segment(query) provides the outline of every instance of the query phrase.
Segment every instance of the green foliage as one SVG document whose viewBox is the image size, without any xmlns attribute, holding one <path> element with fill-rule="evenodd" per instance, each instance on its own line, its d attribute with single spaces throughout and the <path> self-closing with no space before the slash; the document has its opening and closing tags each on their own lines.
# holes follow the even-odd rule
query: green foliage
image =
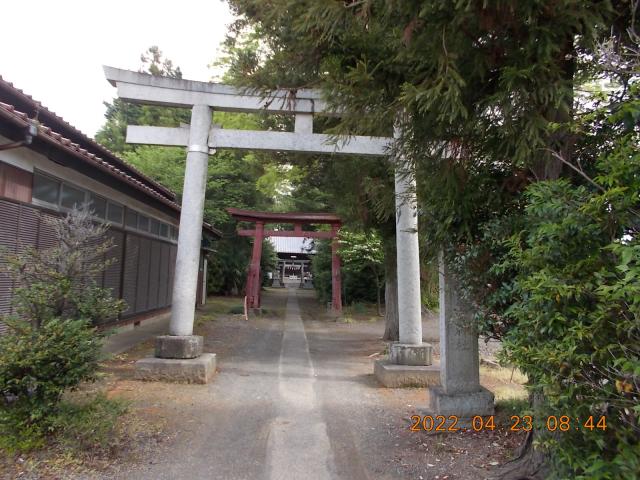
<svg viewBox="0 0 640 480">
<path fill-rule="evenodd" d="M 345 2 L 229 0 L 239 17 L 230 45 L 250 27 L 263 43 L 237 62 L 239 82 L 260 87 L 321 87 L 330 103 L 342 111 L 340 120 L 326 126 L 334 133 L 390 134 L 391 123 L 401 108 L 408 112 L 398 147 L 416 166 L 420 221 L 429 252 L 444 247 L 477 310 L 482 330 L 507 342 L 509 359 L 528 374 L 534 393 L 544 392 L 546 413 L 575 416 L 606 411 L 613 425 L 605 432 L 563 432 L 548 445 L 559 478 L 638 478 L 638 322 L 636 282 L 638 187 L 638 65 L 637 2 L 620 0 L 608 2 L 540 1 L 496 2 L 411 0 L 397 3 L 378 0 Z M 360 205 L 353 197 L 364 190 L 354 181 L 338 204 Z M 372 188 L 372 204 L 393 213 L 381 189 Z M 583 85 L 609 85 L 597 95 L 586 94 Z M 327 175 L 331 181 L 341 185 L 342 177 Z"/>
<path fill-rule="evenodd" d="M 331 301 L 332 295 L 331 259 L 331 245 L 330 241 L 320 240 L 315 242 L 315 247 L 316 253 L 312 258 L 312 267 L 314 288 L 318 299 L 321 304 Z"/>
<path fill-rule="evenodd" d="M 243 314 L 244 312 L 244 306 L 242 305 L 236 305 L 234 306 L 233 306 L 229 309 L 228 313 L 233 314 Z"/>
<path fill-rule="evenodd" d="M 53 230 L 57 241 L 53 247 L 42 249 L 27 247 L 22 253 L 13 254 L 5 252 L 3 255 L 7 262 L 9 271 L 18 284 L 14 294 L 14 302 L 20 315 L 31 322 L 36 328 L 51 319 L 60 318 L 82 319 L 97 324 L 114 317 L 124 309 L 124 302 L 111 297 L 110 291 L 96 286 L 95 277 L 113 262 L 104 260 L 104 256 L 113 246 L 113 242 L 105 236 L 108 226 L 94 223 L 89 210 L 84 208 L 80 210 L 74 209 L 63 217 L 46 217 L 45 220 Z"/>
<path fill-rule="evenodd" d="M 495 288 L 475 288 L 476 299 L 484 295 L 482 325 L 492 334 L 503 339 L 505 359 L 515 364 L 530 379 L 530 389 L 544 393 L 544 403 L 538 406 L 537 417 L 566 415 L 583 423 L 590 415 L 607 417 L 607 430 L 572 429 L 544 440 L 543 445 L 551 453 L 556 477 L 586 479 L 639 478 L 638 446 L 640 441 L 640 273 L 640 249 L 637 232 L 640 159 L 637 133 L 633 132 L 622 136 L 610 144 L 597 163 L 593 185 L 581 186 L 562 180 L 539 182 L 528 187 L 522 218 L 509 229 L 497 228 L 502 222 L 487 225 L 485 239 L 495 263 L 482 279 L 494 282 Z M 471 265 L 478 255 L 456 260 L 463 265 Z"/>
<path fill-rule="evenodd" d="M 384 254 L 380 237 L 373 231 L 366 233 L 342 229 L 340 233 L 338 253 L 341 259 L 341 266 L 343 293 L 343 301 L 348 304 L 356 304 L 360 302 L 375 302 L 380 300 L 378 295 L 383 287 L 384 273 Z M 327 241 L 318 241 L 316 245 L 316 254 L 312 260 L 312 266 L 314 277 L 314 285 L 319 299 L 322 303 L 330 301 L 332 292 L 331 263 L 331 243 Z"/>
<path fill-rule="evenodd" d="M 111 103 L 105 102 L 106 110 L 105 116 L 107 120 L 105 124 L 96 134 L 96 140 L 101 144 L 116 153 L 131 152 L 141 148 L 148 151 L 147 147 L 134 146 L 126 143 L 126 125 L 151 125 L 173 127 L 179 126 L 181 122 L 188 123 L 190 118 L 190 112 L 185 109 L 136 105 L 117 98 Z M 182 75 L 179 67 L 174 67 L 171 61 L 163 58 L 161 50 L 156 46 L 152 46 L 140 56 L 142 65 L 140 72 L 180 79 Z M 157 154 L 162 150 L 157 147 L 151 147 Z M 171 166 L 168 161 L 165 166 Z M 169 149 L 175 152 L 177 149 Z M 181 155 L 182 160 L 185 155 Z"/>
<path fill-rule="evenodd" d="M 105 238 L 107 226 L 93 224 L 89 210 L 84 209 L 70 211 L 66 216 L 46 219 L 55 234 L 56 240 L 54 247 L 46 249 L 27 248 L 21 253 L 3 255 L 8 259 L 9 270 L 18 286 L 14 297 L 20 317 L 3 319 L 10 331 L 0 337 L 0 448 L 11 451 L 26 450 L 43 446 L 47 437 L 59 428 L 63 393 L 77 388 L 81 383 L 95 380 L 101 355 L 102 335 L 96 330 L 95 325 L 115 316 L 124 308 L 124 302 L 111 298 L 111 290 L 97 287 L 94 280 L 111 262 L 102 260 L 113 243 Z M 107 424 L 101 424 L 95 428 L 105 429 Z"/>
<path fill-rule="evenodd" d="M 76 388 L 82 382 L 95 380 L 103 338 L 84 319 L 61 319 L 55 318 L 46 320 L 38 329 L 21 320 L 9 321 L 10 331 L 0 338 L 0 436 L 3 440 L 0 447 L 10 449 L 15 445 L 16 449 L 27 449 L 41 446 L 45 436 L 54 430 L 54 420 L 59 411 L 62 394 L 67 390 Z"/>
<path fill-rule="evenodd" d="M 262 279 L 262 286 L 269 286 L 268 273 L 276 270 L 278 260 L 276 251 L 272 243 L 267 240 L 263 240 L 261 261 L 260 264 Z"/>
</svg>

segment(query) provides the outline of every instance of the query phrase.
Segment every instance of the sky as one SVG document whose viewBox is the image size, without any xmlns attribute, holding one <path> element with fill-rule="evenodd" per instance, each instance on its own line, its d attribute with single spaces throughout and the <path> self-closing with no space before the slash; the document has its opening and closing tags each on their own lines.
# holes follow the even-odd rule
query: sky
<svg viewBox="0 0 640 480">
<path fill-rule="evenodd" d="M 150 0 L 11 0 L 2 4 L 1 13 L 3 20 L 0 30 L 0 75 L 89 136 L 93 136 L 104 122 L 105 102 L 115 98 L 116 89 L 107 82 L 102 71 L 102 64 L 136 71 L 141 67 L 140 55 L 152 45 L 157 45 L 175 66 L 179 66 L 185 79 L 209 81 L 216 72 L 207 66 L 216 59 L 227 29 L 233 18 L 226 3 L 221 0 L 182 0 L 176 1 Z"/>
</svg>

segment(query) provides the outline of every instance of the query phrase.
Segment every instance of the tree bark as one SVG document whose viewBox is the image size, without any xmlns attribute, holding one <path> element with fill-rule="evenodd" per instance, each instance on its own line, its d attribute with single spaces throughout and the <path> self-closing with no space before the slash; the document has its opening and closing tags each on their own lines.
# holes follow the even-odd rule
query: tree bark
<svg viewBox="0 0 640 480">
<path fill-rule="evenodd" d="M 399 328 L 398 305 L 396 253 L 395 248 L 391 242 L 385 242 L 385 330 L 383 340 L 395 341 L 399 341 Z"/>
<path fill-rule="evenodd" d="M 546 452 L 534 446 L 534 441 L 552 434 L 549 432 L 542 431 L 534 428 L 526 434 L 525 440 L 516 452 L 516 457 L 500 467 L 498 474 L 495 478 L 502 480 L 543 480 L 547 478 L 549 474 L 548 460 Z M 542 393 L 531 393 L 530 400 L 535 412 L 543 404 L 544 400 Z"/>
</svg>

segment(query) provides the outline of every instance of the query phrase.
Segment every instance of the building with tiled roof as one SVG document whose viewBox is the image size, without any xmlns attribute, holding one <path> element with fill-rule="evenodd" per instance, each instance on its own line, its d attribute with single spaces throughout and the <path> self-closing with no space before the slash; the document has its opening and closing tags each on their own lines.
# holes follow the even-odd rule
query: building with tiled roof
<svg viewBox="0 0 640 480">
<path fill-rule="evenodd" d="M 101 286 L 111 288 L 114 296 L 125 300 L 129 308 L 119 317 L 112 319 L 112 324 L 135 323 L 167 311 L 170 305 L 177 243 L 180 210 L 175 193 L 147 176 L 77 129 L 35 100 L 0 77 L 0 246 L 11 251 L 28 246 L 45 248 L 53 243 L 53 235 L 44 219 L 45 215 L 61 215 L 75 205 L 90 204 L 96 221 L 110 224 L 108 233 L 114 240 L 115 248 L 108 254 L 116 259 L 99 281 Z M 15 287 L 0 262 L 0 316 L 13 313 L 12 294 Z M 202 304 L 206 296 L 206 256 L 203 248 L 198 300 Z M 204 224 L 205 238 L 212 239 L 219 235 L 214 227 Z"/>
</svg>

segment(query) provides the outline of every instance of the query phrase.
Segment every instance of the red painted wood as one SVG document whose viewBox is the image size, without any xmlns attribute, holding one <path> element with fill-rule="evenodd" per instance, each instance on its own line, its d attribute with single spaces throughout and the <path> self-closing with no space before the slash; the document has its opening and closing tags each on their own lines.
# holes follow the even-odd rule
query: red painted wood
<svg viewBox="0 0 640 480">
<path fill-rule="evenodd" d="M 332 230 L 333 237 L 332 246 L 332 309 L 339 314 L 342 310 L 341 291 L 341 270 L 340 272 L 341 265 L 340 258 L 338 254 L 339 241 L 337 237 L 338 233 L 338 227 L 333 225 Z"/>
<path fill-rule="evenodd" d="M 319 213 L 303 213 L 299 212 L 285 213 L 263 212 L 245 210 L 234 208 L 226 208 L 230 215 L 240 221 L 254 222 L 261 221 L 264 223 L 290 223 L 313 224 L 341 224 L 341 218 L 333 214 Z"/>
<path fill-rule="evenodd" d="M 260 298 L 261 282 L 260 265 L 262 250 L 262 244 L 264 236 L 264 222 L 256 222 L 256 225 L 251 264 L 247 281 L 247 294 L 249 306 L 251 308 L 260 308 Z"/>
<path fill-rule="evenodd" d="M 276 230 L 264 230 L 263 235 L 266 237 L 295 237 L 310 238 L 329 239 L 333 238 L 333 233 L 326 231 L 306 231 Z M 237 231 L 237 235 L 244 237 L 254 237 L 256 234 L 255 230 L 245 229 L 241 229 Z"/>
<path fill-rule="evenodd" d="M 246 287 L 248 308 L 258 308 L 260 304 L 260 290 L 261 286 L 260 267 L 260 259 L 262 251 L 262 240 L 266 237 L 295 237 L 333 239 L 332 246 L 332 309 L 338 313 L 342 312 L 340 259 L 338 253 L 339 244 L 337 237 L 339 229 L 342 223 L 340 217 L 331 214 L 313 213 L 282 213 L 258 212 L 231 208 L 226 209 L 237 221 L 255 222 L 257 227 L 253 230 L 249 229 L 238 229 L 237 235 L 247 237 L 254 237 L 254 241 L 251 265 L 248 274 Z M 302 227 L 306 224 L 328 224 L 332 227 L 330 232 L 324 231 L 318 232 L 304 231 Z M 286 223 L 294 225 L 294 230 L 264 230 L 265 223 Z"/>
</svg>

